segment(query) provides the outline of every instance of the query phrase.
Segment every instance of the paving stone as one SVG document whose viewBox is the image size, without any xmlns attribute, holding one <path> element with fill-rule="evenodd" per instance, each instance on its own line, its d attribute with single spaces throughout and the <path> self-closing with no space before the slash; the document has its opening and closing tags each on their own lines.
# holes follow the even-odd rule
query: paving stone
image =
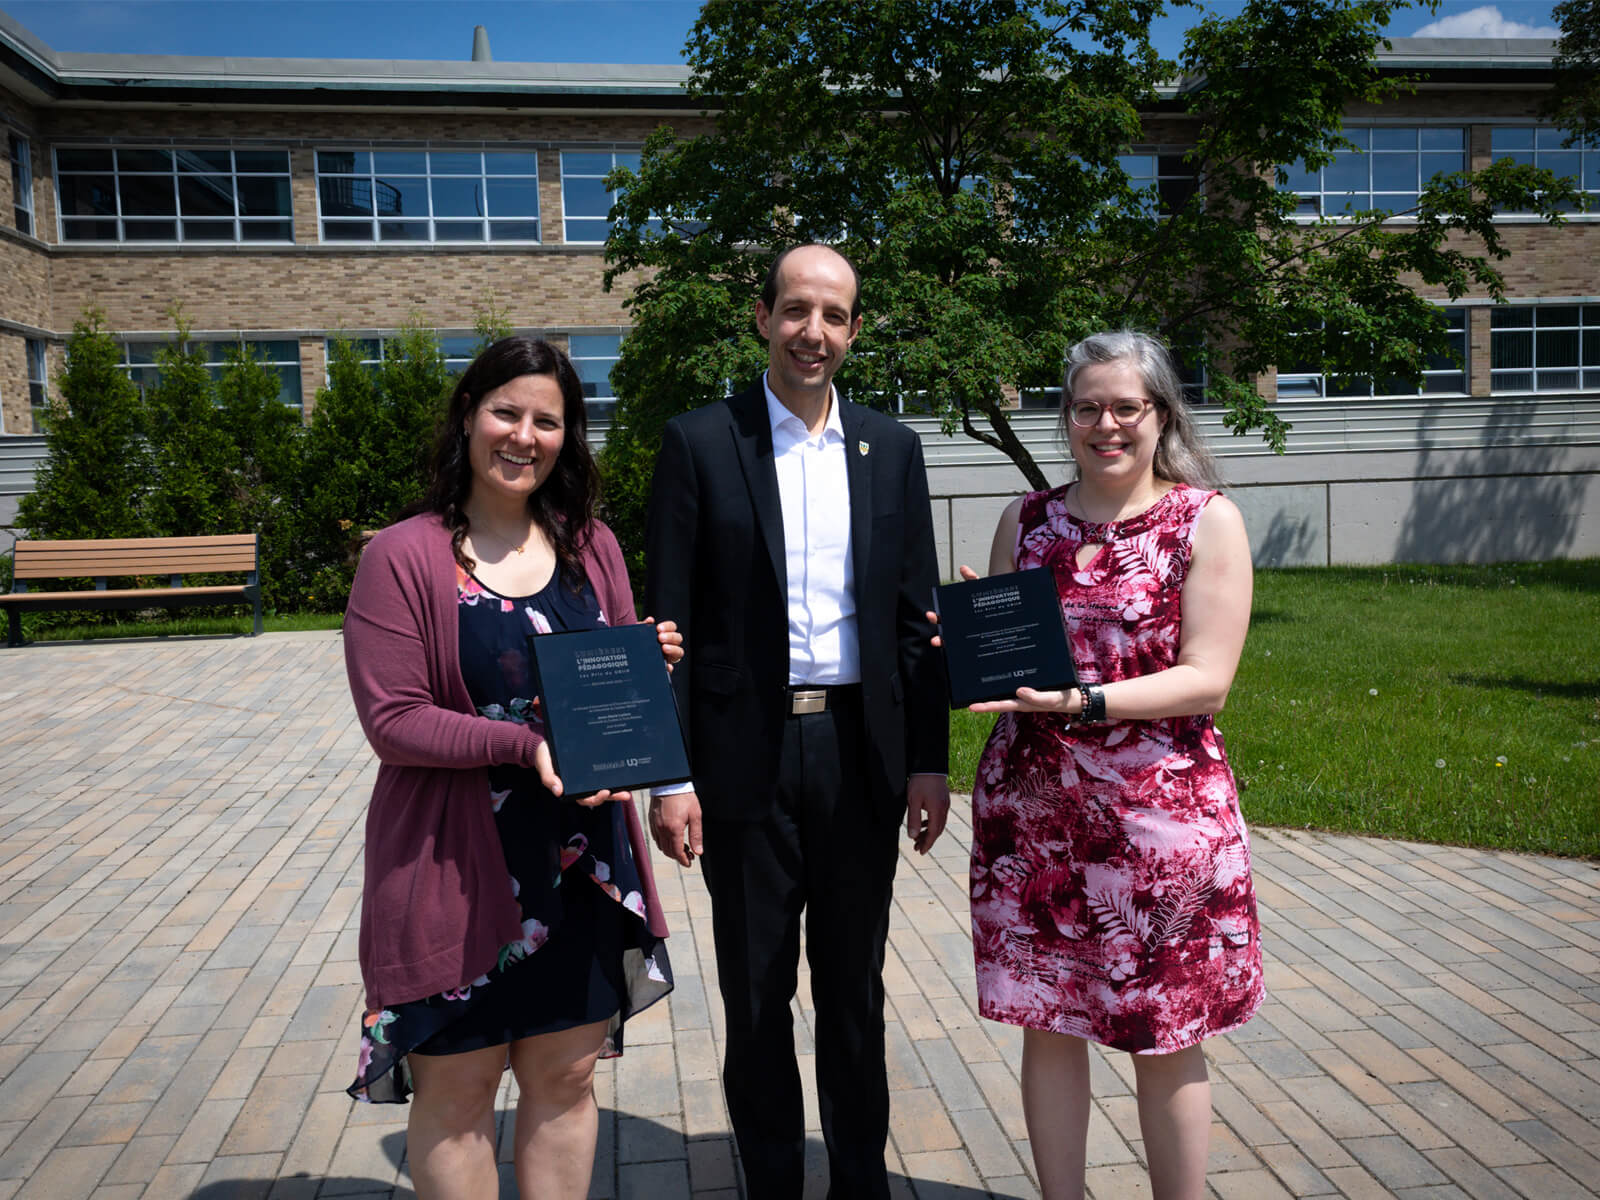
<svg viewBox="0 0 1600 1200">
<path fill-rule="evenodd" d="M 251 1090 L 219 1152 L 224 1155 L 251 1156 L 286 1151 L 293 1140 L 311 1100 L 318 1077 L 310 1075 L 263 1076 Z"/>
<path fill-rule="evenodd" d="M 1461 1146 L 1469 1148 L 1474 1157 L 1491 1168 L 1542 1161 L 1542 1155 L 1442 1083 L 1399 1084 L 1396 1089 L 1408 1104 Z"/>
<path fill-rule="evenodd" d="M 1348 1138 L 1342 1144 L 1372 1175 L 1391 1190 L 1436 1185 L 1446 1182 L 1445 1175 L 1401 1138 L 1394 1136 Z"/>
<path fill-rule="evenodd" d="M 100 1169 L 79 1194 L 119 1200 L 145 1185 L 152 1200 L 213 1194 L 395 1198 L 413 1196 L 403 1163 L 405 1109 L 352 1105 L 344 1095 L 361 997 L 357 962 L 362 830 L 373 762 L 349 707 L 337 634 L 113 647 L 58 647 L 5 660 L 80 695 L 104 694 L 94 681 L 114 670 L 124 691 L 80 712 L 19 708 L 0 743 L 0 1200 Z M 1595 864 L 1258 828 L 1253 837 L 1270 997 L 1256 1020 L 1205 1047 L 1213 1082 L 1213 1197 L 1384 1195 L 1414 1200 L 1579 1194 L 1600 1172 L 1600 870 Z M 957 797 L 948 834 L 928 857 L 901 861 L 886 974 L 894 1135 L 887 1154 L 895 1200 L 1036 1197 L 1018 1084 L 1022 1031 L 978 1019 L 965 890 L 968 801 Z M 593 1200 L 633 1196 L 737 1197 L 737 1164 L 718 1076 L 723 1021 L 702 879 L 670 867 L 659 879 L 673 926 L 677 992 L 631 1024 L 629 1054 L 596 1072 L 603 1127 Z M 1128 1056 L 1091 1051 L 1090 1195 L 1148 1196 Z M 803 970 L 795 1026 L 806 1078 L 807 1196 L 827 1190 L 811 1061 L 810 972 Z M 509 1181 L 515 1086 L 501 1086 L 503 1178 Z"/>
<path fill-rule="evenodd" d="M 932 1087 L 895 1092 L 891 1097 L 890 1134 L 897 1150 L 903 1155 L 959 1148 L 961 1140 L 937 1092 Z"/>
<path fill-rule="evenodd" d="M 722 1191 L 735 1192 L 739 1183 L 732 1136 L 691 1139 L 687 1146 L 689 1177 L 695 1196 Z"/>
<path fill-rule="evenodd" d="M 15 1193 L 17 1200 L 68 1200 L 90 1195 L 120 1150 L 115 1144 L 60 1148 L 52 1151 L 31 1173 L 21 1189 Z"/>
<path fill-rule="evenodd" d="M 1531 1164 L 1498 1168 L 1497 1173 L 1513 1187 L 1517 1194 L 1530 1200 L 1594 1200 L 1593 1181 L 1581 1183 L 1551 1164 Z"/>
<path fill-rule="evenodd" d="M 688 1170 L 686 1160 L 625 1165 L 619 1169 L 618 1200 L 688 1200 L 690 1195 Z"/>
<path fill-rule="evenodd" d="M 45 1104 L 38 1114 L 15 1134 L 0 1157 L 0 1179 L 28 1178 L 89 1103 L 89 1097 L 73 1097 L 58 1097 Z"/>
</svg>

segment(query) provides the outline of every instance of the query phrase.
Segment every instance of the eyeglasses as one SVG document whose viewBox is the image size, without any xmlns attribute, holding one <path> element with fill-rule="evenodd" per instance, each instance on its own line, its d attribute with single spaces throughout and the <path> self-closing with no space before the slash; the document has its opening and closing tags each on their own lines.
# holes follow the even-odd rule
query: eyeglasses
<svg viewBox="0 0 1600 1200">
<path fill-rule="evenodd" d="M 1071 424 L 1079 428 L 1092 428 L 1100 423 L 1102 413 L 1109 410 L 1117 426 L 1125 428 L 1137 425 L 1148 410 L 1156 406 L 1147 399 L 1129 397 L 1102 404 L 1090 401 L 1074 401 L 1068 407 L 1068 414 Z"/>
</svg>

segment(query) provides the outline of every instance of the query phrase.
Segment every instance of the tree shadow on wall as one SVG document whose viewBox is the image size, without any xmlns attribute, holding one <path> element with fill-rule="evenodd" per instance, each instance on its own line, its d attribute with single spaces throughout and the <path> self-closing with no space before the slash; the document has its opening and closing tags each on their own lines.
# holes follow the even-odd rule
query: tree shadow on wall
<svg viewBox="0 0 1600 1200">
<path fill-rule="evenodd" d="M 1448 409 L 1442 405 L 1431 407 L 1418 426 L 1421 443 L 1410 510 L 1403 518 L 1395 549 L 1395 561 L 1428 563 L 1530 561 L 1566 556 L 1575 544 L 1588 476 L 1554 474 L 1570 456 L 1558 443 L 1561 429 L 1551 424 L 1550 414 L 1533 403 L 1498 404 L 1482 431 L 1486 446 L 1476 451 L 1440 447 L 1447 438 Z M 1445 474 L 1444 456 L 1470 456 L 1471 477 Z M 1525 474 L 1528 457 L 1522 446 L 1537 450 L 1545 474 Z"/>
<path fill-rule="evenodd" d="M 1259 568 L 1290 566 L 1323 565 L 1323 555 L 1313 556 L 1318 540 L 1311 517 L 1296 516 L 1280 511 L 1274 514 L 1265 534 L 1252 544 L 1252 557 L 1254 565 Z"/>
</svg>

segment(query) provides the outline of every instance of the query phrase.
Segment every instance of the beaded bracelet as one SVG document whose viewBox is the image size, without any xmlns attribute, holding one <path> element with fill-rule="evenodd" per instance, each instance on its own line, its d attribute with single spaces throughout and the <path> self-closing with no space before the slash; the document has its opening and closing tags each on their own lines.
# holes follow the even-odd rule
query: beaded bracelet
<svg viewBox="0 0 1600 1200">
<path fill-rule="evenodd" d="M 1081 724 L 1100 724 L 1106 720 L 1106 704 L 1103 686 L 1096 684 L 1088 684 L 1080 688 L 1083 706 L 1078 718 Z"/>
</svg>

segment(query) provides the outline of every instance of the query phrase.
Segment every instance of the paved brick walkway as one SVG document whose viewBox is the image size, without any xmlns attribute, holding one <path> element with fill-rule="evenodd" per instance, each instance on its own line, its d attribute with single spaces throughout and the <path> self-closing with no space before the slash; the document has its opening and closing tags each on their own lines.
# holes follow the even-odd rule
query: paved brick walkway
<svg viewBox="0 0 1600 1200">
<path fill-rule="evenodd" d="M 353 1072 L 360 993 L 356 957 L 362 823 L 372 761 L 347 701 L 337 634 L 88 646 L 34 646 L 0 654 L 0 1198 L 408 1197 L 402 1108 L 352 1105 L 341 1091 Z M 1590 1197 L 1600 1172 L 1600 868 L 1588 863 L 1260 829 L 1254 845 L 1269 968 L 1270 1003 L 1244 1030 L 1209 1044 L 1216 1107 L 1210 1183 L 1216 1196 Z M 962 800 L 934 856 L 902 861 L 888 970 L 893 1165 L 900 1195 L 953 1200 L 1036 1195 L 1017 1094 L 1017 1032 L 976 1018 L 964 888 L 967 805 Z M 736 1197 L 736 1171 L 717 1075 L 720 1017 L 700 878 L 666 864 L 661 883 L 673 918 L 678 991 L 630 1027 L 629 1053 L 601 1071 L 602 1140 L 594 1197 Z M 1095 1058 L 1090 1185 L 1096 1197 L 1148 1196 L 1126 1058 Z M 816 1155 L 808 1195 L 823 1195 Z"/>
</svg>

